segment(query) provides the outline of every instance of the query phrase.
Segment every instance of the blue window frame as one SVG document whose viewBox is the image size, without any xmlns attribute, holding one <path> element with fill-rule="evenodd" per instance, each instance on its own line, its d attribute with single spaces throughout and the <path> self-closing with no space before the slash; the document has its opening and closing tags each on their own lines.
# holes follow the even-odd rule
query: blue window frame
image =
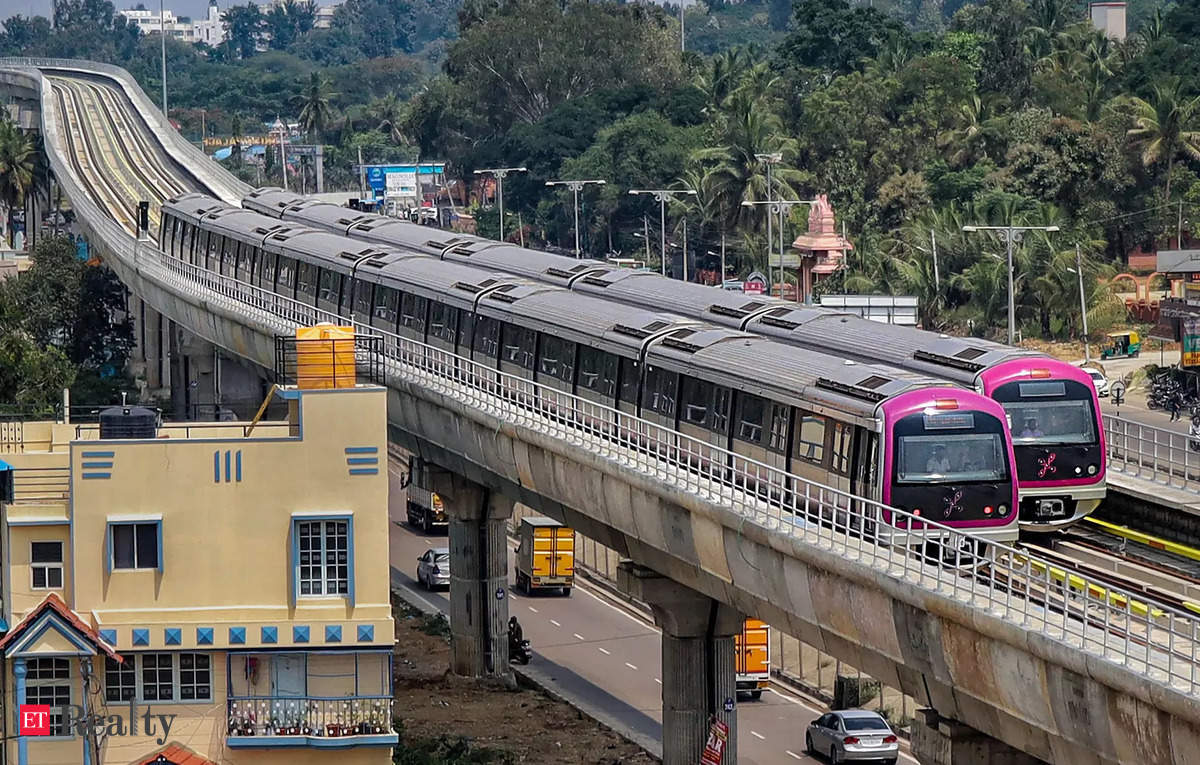
<svg viewBox="0 0 1200 765">
<path fill-rule="evenodd" d="M 353 517 L 346 515 L 294 516 L 291 530 L 292 568 L 291 588 L 292 602 L 298 597 L 346 597 L 353 607 L 355 598 Z"/>
<path fill-rule="evenodd" d="M 161 519 L 147 520 L 109 521 L 107 527 L 107 573 L 116 570 L 163 570 L 163 535 Z"/>
</svg>

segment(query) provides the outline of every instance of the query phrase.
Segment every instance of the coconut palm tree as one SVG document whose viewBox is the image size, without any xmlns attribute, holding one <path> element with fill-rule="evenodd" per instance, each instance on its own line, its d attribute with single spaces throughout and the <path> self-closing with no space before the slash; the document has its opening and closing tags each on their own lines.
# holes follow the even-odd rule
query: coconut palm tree
<svg viewBox="0 0 1200 765">
<path fill-rule="evenodd" d="M 11 245 L 8 227 L 8 222 L 12 208 L 23 204 L 26 194 L 33 188 L 37 159 L 34 143 L 31 139 L 11 122 L 4 120 L 0 122 L 0 205 L 3 209 L 3 218 L 0 222 L 0 232 L 4 242 Z"/>
<path fill-rule="evenodd" d="M 321 139 L 333 116 L 333 109 L 329 101 L 335 94 L 329 92 L 329 84 L 320 73 L 314 71 L 300 94 L 293 98 L 293 102 L 300 107 L 299 119 L 301 124 L 311 140 Z"/>
<path fill-rule="evenodd" d="M 375 101 L 369 108 L 369 113 L 372 120 L 377 123 L 377 129 L 387 132 L 392 142 L 399 145 L 407 142 L 403 129 L 404 123 L 404 106 L 395 93 L 391 93 L 386 96 Z"/>
<path fill-rule="evenodd" d="M 1172 78 L 1163 83 L 1156 84 L 1149 100 L 1133 97 L 1131 102 L 1135 110 L 1135 127 L 1130 129 L 1127 134 L 1134 146 L 1140 147 L 1142 164 L 1148 168 L 1164 160 L 1167 164 L 1164 198 L 1169 202 L 1170 198 L 1171 177 L 1176 157 L 1181 153 L 1193 159 L 1200 159 L 1200 97 L 1184 98 L 1181 80 Z"/>
<path fill-rule="evenodd" d="M 241 140 L 243 136 L 244 130 L 242 119 L 240 115 L 235 113 L 231 119 L 231 125 L 230 129 L 232 142 L 231 147 L 231 156 L 234 160 L 237 166 L 241 166 L 242 162 L 242 157 Z"/>
</svg>

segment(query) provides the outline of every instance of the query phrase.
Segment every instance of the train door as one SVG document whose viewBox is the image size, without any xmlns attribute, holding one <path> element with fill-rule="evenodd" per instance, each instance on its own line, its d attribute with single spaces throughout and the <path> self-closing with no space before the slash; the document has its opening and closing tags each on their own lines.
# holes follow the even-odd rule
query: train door
<svg viewBox="0 0 1200 765">
<path fill-rule="evenodd" d="M 650 424 L 638 426 L 639 435 L 651 448 L 655 448 L 669 456 L 673 452 L 678 424 L 677 410 L 679 394 L 680 373 L 647 364 L 642 390 L 640 418 Z"/>
<path fill-rule="evenodd" d="M 574 391 L 577 397 L 614 410 L 617 406 L 618 375 L 622 359 L 615 355 L 599 349 L 580 344 L 578 352 L 578 361 Z M 612 424 L 611 413 L 599 408 L 593 412 L 586 412 L 583 421 L 590 427 L 596 427 L 606 434 Z"/>
<path fill-rule="evenodd" d="M 681 456 L 691 465 L 703 471 L 715 470 L 714 462 L 724 468 L 724 451 L 728 444 L 732 394 L 730 388 L 685 375 L 682 378 L 679 400 L 678 432 L 703 443 L 697 444 L 689 440 L 680 439 Z"/>
<path fill-rule="evenodd" d="M 750 393 L 738 392 L 735 397 L 735 414 L 732 426 L 731 450 L 734 454 L 733 475 L 745 477 L 734 479 L 747 491 L 757 491 L 765 495 L 771 486 L 785 487 L 787 471 L 787 441 L 791 408 Z"/>
<path fill-rule="evenodd" d="M 540 385 L 538 391 L 544 407 L 560 415 L 574 416 L 570 400 L 573 389 L 577 359 L 577 344 L 570 340 L 539 332 L 537 362 L 535 372 L 535 379 Z"/>
</svg>

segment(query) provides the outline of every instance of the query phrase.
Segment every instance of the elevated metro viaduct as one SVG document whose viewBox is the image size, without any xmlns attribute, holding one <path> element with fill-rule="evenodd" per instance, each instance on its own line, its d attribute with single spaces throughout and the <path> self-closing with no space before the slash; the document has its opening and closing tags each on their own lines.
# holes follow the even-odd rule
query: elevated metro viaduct
<svg viewBox="0 0 1200 765">
<path fill-rule="evenodd" d="M 444 469 L 435 483 L 452 514 L 454 668 L 472 674 L 505 674 L 507 600 L 495 596 L 507 583 L 502 526 L 517 501 L 558 519 L 630 558 L 621 575 L 630 591 L 651 604 L 664 631 L 664 747 L 667 763 L 696 763 L 710 714 L 729 721 L 733 735 L 725 762 L 736 761 L 736 712 L 724 712 L 723 698 L 733 697 L 732 631 L 743 614 L 765 620 L 927 703 L 935 711 L 915 733 L 923 762 L 1022 762 L 1034 758 L 1061 763 L 1189 763 L 1200 748 L 1200 699 L 1196 691 L 1194 650 L 1189 653 L 1193 684 L 1185 689 L 1155 677 L 1126 642 L 1122 661 L 1116 661 L 1109 633 L 1075 646 L 1064 631 L 1069 621 L 1002 598 L 975 592 L 974 580 L 910 565 L 899 550 L 886 555 L 838 535 L 735 509 L 727 496 L 702 490 L 656 459 L 617 454 L 555 423 L 422 370 L 395 364 L 389 367 L 389 433 L 394 442 Z M 69 194 L 93 243 L 134 294 L 174 323 L 253 364 L 271 365 L 275 337 L 323 318 L 290 305 L 281 313 L 215 276 L 184 272 L 165 261 L 151 242 L 137 242 L 88 193 L 62 142 L 63 131 L 44 80 L 35 68 L 8 69 L 8 85 L 40 96 L 42 127 L 52 166 Z M 50 63 L 107 76 L 124 88 L 141 119 L 168 153 L 178 139 L 125 73 L 87 63 Z M 174 155 L 195 175 L 214 172 L 182 150 Z"/>
</svg>

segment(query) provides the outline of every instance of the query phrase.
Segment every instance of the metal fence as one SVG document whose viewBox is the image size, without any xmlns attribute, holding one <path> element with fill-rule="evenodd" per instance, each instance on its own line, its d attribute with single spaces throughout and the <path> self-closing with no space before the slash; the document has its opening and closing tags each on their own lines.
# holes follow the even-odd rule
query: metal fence
<svg viewBox="0 0 1200 765">
<path fill-rule="evenodd" d="M 1186 491 L 1200 493 L 1200 452 L 1192 450 L 1188 434 L 1138 422 L 1113 415 L 1103 415 L 1107 444 L 1108 468 L 1124 474 Z"/>
</svg>

